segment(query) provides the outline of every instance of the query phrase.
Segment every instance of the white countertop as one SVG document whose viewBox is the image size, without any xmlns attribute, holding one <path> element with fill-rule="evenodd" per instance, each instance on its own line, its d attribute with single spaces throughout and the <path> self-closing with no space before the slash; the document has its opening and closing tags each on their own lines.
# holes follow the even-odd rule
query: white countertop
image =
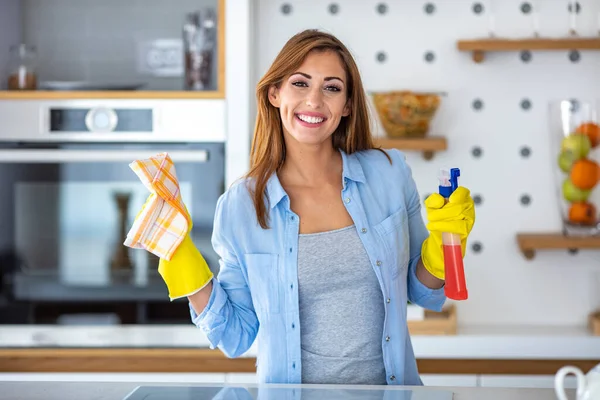
<svg viewBox="0 0 600 400">
<path fill-rule="evenodd" d="M 458 387 L 435 387 L 366 386 L 318 385 L 271 385 L 266 386 L 277 388 L 295 389 L 316 388 L 346 390 L 357 388 L 362 390 L 379 391 L 385 390 L 386 395 L 371 395 L 362 391 L 363 399 L 382 398 L 380 400 L 412 398 L 427 399 L 426 393 L 430 394 L 435 391 L 453 391 L 453 400 L 557 400 L 553 389 L 506 388 Z M 0 392 L 7 398 L 15 400 L 35 400 L 39 399 L 50 400 L 77 400 L 82 399 L 109 400 L 121 400 L 133 391 L 140 383 L 132 382 L 128 383 L 124 382 L 0 382 Z M 289 399 L 315 400 L 322 397 L 321 393 L 308 391 L 301 391 L 300 396 L 296 395 L 285 396 L 282 400 Z M 166 386 L 216 386 L 212 384 L 182 383 L 141 383 L 141 385 Z M 420 396 L 401 396 L 408 389 L 414 390 Z M 236 387 L 257 388 L 255 384 L 236 385 Z M 272 399 L 276 397 L 272 395 L 265 397 L 258 396 L 255 400 L 266 399 Z M 239 399 L 252 398 L 255 396 L 239 396 Z M 352 398 L 357 400 L 361 398 L 353 393 Z M 568 395 L 573 396 L 573 390 L 567 390 Z M 335 399 L 343 398 L 338 395 Z"/>
<path fill-rule="evenodd" d="M 438 335 L 426 336 L 416 335 L 412 337 L 416 358 L 530 359 L 600 359 L 600 336 L 594 336 L 584 327 L 577 328 L 545 327 L 481 327 L 464 327 L 459 330 L 457 335 L 442 336 Z M 137 348 L 168 347 L 180 347 L 209 348 L 209 343 L 205 334 L 195 326 L 171 325 L 68 326 L 52 325 L 10 325 L 0 327 L 0 347 L 21 348 L 46 347 L 133 347 Z M 251 357 L 256 356 L 256 342 L 244 356 Z"/>
</svg>

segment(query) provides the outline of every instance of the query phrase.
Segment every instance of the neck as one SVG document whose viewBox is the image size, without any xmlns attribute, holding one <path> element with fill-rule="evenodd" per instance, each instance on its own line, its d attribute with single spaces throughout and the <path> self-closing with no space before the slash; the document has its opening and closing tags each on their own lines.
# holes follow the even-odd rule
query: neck
<svg viewBox="0 0 600 400">
<path fill-rule="evenodd" d="M 280 178 L 288 184 L 305 186 L 316 187 L 341 181 L 342 165 L 342 161 L 340 153 L 330 145 L 324 145 L 318 146 L 287 146 L 285 162 L 280 172 Z"/>
</svg>

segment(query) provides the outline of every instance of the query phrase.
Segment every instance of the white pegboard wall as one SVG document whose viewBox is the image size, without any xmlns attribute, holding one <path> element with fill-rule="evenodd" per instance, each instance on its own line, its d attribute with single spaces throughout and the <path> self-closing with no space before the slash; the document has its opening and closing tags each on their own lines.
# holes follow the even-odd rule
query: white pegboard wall
<svg viewBox="0 0 600 400">
<path fill-rule="evenodd" d="M 405 89 L 447 92 L 430 134 L 447 136 L 449 149 L 426 162 L 419 153 L 406 153 L 422 197 L 437 189 L 437 170 L 442 166 L 461 167 L 461 184 L 470 188 L 478 200 L 476 224 L 472 232 L 466 262 L 470 300 L 459 304 L 459 321 L 468 324 L 489 324 L 584 325 L 589 312 L 600 305 L 596 275 L 600 273 L 600 259 L 598 251 L 582 251 L 574 255 L 567 252 L 538 252 L 534 260 L 527 262 L 518 251 L 515 236 L 519 231 L 560 231 L 560 221 L 553 176 L 554 156 L 550 151 L 547 110 L 549 100 L 564 98 L 600 99 L 600 51 L 544 51 L 487 53 L 483 64 L 473 63 L 470 53 L 456 50 L 456 40 L 487 37 L 492 14 L 496 36 L 519 37 L 532 35 L 533 14 L 524 12 L 530 7 L 538 10 L 538 24 L 541 36 L 559 37 L 568 34 L 571 19 L 568 0 L 540 0 L 536 1 L 498 0 L 492 1 L 442 0 L 435 1 L 403 0 L 390 1 L 352 0 L 325 2 L 317 0 L 257 0 L 255 14 L 256 39 L 255 84 L 289 37 L 305 28 L 317 28 L 333 33 L 349 47 L 357 60 L 367 92 Z M 580 0 L 576 17 L 577 32 L 582 36 L 598 35 L 600 0 Z M 383 133 L 378 123 L 377 135 Z"/>
</svg>

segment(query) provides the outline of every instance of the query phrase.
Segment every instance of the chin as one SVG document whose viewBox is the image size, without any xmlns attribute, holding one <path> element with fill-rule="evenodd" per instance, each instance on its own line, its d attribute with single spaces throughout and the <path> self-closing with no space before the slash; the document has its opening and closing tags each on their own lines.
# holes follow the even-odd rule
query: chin
<svg viewBox="0 0 600 400">
<path fill-rule="evenodd" d="M 298 143 L 309 145 L 318 145 L 323 143 L 331 139 L 331 135 L 316 134 L 312 134 L 303 132 L 296 132 L 291 135 Z"/>
</svg>

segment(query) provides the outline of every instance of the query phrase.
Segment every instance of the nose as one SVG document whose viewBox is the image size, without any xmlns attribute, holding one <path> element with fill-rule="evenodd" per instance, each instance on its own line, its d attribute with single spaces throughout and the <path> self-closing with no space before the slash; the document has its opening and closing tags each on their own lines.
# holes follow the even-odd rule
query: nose
<svg viewBox="0 0 600 400">
<path fill-rule="evenodd" d="M 306 105 L 309 107 L 317 109 L 321 107 L 323 103 L 323 94 L 320 88 L 318 85 L 314 85 L 308 93 L 306 99 Z"/>
</svg>

